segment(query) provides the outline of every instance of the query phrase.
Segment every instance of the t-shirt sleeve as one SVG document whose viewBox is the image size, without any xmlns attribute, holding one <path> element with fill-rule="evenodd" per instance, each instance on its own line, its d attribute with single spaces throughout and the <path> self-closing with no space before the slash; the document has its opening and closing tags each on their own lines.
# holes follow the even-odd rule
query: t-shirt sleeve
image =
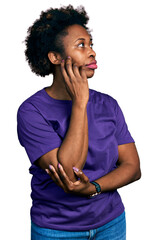
<svg viewBox="0 0 158 240">
<path fill-rule="evenodd" d="M 25 149 L 30 160 L 32 164 L 40 157 L 44 154 L 56 148 L 60 147 L 62 141 L 57 133 L 56 133 L 51 125 L 31 103 L 24 103 L 19 107 L 17 115 L 17 130 L 18 136 L 20 143 Z"/>
<path fill-rule="evenodd" d="M 119 105 L 115 99 L 115 106 L 116 122 L 116 131 L 115 135 L 118 145 L 120 145 L 134 142 L 134 140 L 130 133 L 128 129 L 127 122 L 126 124 L 125 118 L 121 109 Z"/>
</svg>

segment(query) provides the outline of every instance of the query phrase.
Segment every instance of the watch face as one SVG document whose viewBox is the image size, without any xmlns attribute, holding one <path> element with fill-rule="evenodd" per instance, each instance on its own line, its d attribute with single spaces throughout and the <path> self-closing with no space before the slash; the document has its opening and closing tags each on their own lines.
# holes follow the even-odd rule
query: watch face
<svg viewBox="0 0 158 240">
<path fill-rule="evenodd" d="M 101 193 L 101 188 L 99 184 L 93 181 L 94 182 L 90 182 L 95 185 L 97 193 Z"/>
</svg>

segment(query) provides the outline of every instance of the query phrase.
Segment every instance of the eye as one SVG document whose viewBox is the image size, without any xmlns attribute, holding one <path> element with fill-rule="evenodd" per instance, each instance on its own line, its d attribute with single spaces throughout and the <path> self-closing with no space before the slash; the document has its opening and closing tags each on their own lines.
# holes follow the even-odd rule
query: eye
<svg viewBox="0 0 158 240">
<path fill-rule="evenodd" d="M 84 47 L 84 43 L 80 43 L 80 44 L 77 45 L 79 46 Z M 81 46 L 81 45 L 82 45 L 83 46 Z"/>
<path fill-rule="evenodd" d="M 92 42 L 90 45 L 92 49 L 94 45 L 94 44 Z"/>
<path fill-rule="evenodd" d="M 81 48 L 85 47 L 85 45 L 83 41 L 82 43 L 78 44 L 78 47 L 82 47 Z M 92 43 L 91 43 L 90 46 L 92 49 L 94 44 Z"/>
</svg>

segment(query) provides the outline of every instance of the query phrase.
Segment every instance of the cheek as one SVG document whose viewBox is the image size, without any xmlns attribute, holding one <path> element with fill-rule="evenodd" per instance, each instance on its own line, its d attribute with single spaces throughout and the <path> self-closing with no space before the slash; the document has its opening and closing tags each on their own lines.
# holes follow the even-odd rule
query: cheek
<svg viewBox="0 0 158 240">
<path fill-rule="evenodd" d="M 80 66 L 84 65 L 85 63 L 84 55 L 79 51 L 77 52 L 73 53 L 75 54 L 70 55 L 72 58 L 72 62 L 75 63 L 76 63 Z"/>
<path fill-rule="evenodd" d="M 78 57 L 72 57 L 72 61 L 73 65 L 75 62 L 79 67 L 83 65 L 84 63 L 83 59 Z"/>
</svg>

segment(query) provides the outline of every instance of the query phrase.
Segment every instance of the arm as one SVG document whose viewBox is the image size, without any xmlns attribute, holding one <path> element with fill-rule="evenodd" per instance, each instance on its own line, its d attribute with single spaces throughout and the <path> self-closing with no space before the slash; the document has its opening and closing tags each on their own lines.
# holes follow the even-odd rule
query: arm
<svg viewBox="0 0 158 240">
<path fill-rule="evenodd" d="M 140 179 L 141 175 L 140 164 L 139 157 L 134 143 L 128 143 L 130 144 L 126 144 L 120 145 L 118 147 L 119 156 L 118 163 L 118 168 L 117 168 L 111 172 L 95 181 L 101 186 L 102 192 L 111 191 L 112 191 Z"/>
<path fill-rule="evenodd" d="M 88 149 L 88 129 L 87 112 L 86 107 L 79 106 L 79 105 L 74 104 L 73 103 L 71 116 L 70 123 L 67 133 L 63 142 L 61 146 L 58 151 L 58 160 L 63 166 L 66 171 L 70 171 L 69 170 L 71 164 L 71 169 L 73 172 L 72 167 L 75 166 L 79 168 L 79 169 L 83 169 L 86 160 Z"/>
<path fill-rule="evenodd" d="M 72 69 L 71 59 L 70 58 L 66 60 L 67 73 L 65 69 L 64 62 L 61 63 L 61 69 L 65 82 L 68 91 L 72 99 L 72 109 L 70 123 L 65 137 L 60 147 L 53 150 L 47 153 L 40 157 L 37 163 L 42 169 L 46 169 L 51 163 L 55 168 L 58 173 L 57 163 L 60 162 L 64 168 L 71 181 L 77 181 L 73 171 L 72 167 L 76 166 L 80 169 L 83 168 L 86 160 L 88 149 L 88 131 L 87 108 L 87 104 L 89 97 L 89 92 L 88 83 L 87 79 L 86 74 L 82 67 L 81 75 L 78 68 L 75 64 Z"/>
<path fill-rule="evenodd" d="M 58 151 L 57 159 L 62 165 L 64 169 L 68 175 L 70 179 L 74 176 L 73 168 L 74 166 L 80 169 L 82 169 L 84 166 L 86 160 L 88 149 L 88 129 L 87 116 L 87 112 L 85 107 L 83 108 L 74 104 L 72 107 L 72 110 L 70 124 L 68 130 L 68 131 L 62 144 Z"/>
<path fill-rule="evenodd" d="M 139 157 L 134 143 L 128 143 L 130 144 L 125 144 L 118 146 L 119 155 L 118 164 L 118 168 L 117 168 L 111 172 L 104 176 L 94 181 L 97 182 L 101 187 L 101 191 L 103 192 L 112 191 L 124 186 L 137 180 L 140 179 L 141 175 L 140 164 Z M 65 192 L 69 192 L 77 194 L 83 196 L 88 196 L 96 192 L 96 189 L 94 185 L 89 182 L 89 180 L 85 174 L 81 171 L 75 172 L 75 173 L 80 179 L 80 181 L 76 181 L 75 183 L 72 183 L 66 174 L 61 166 L 60 165 L 60 169 L 59 173 L 62 178 L 59 177 L 56 171 L 52 170 L 54 171 L 47 170 L 48 174 L 51 176 L 52 180 L 58 184 L 59 186 L 63 188 Z"/>
</svg>

